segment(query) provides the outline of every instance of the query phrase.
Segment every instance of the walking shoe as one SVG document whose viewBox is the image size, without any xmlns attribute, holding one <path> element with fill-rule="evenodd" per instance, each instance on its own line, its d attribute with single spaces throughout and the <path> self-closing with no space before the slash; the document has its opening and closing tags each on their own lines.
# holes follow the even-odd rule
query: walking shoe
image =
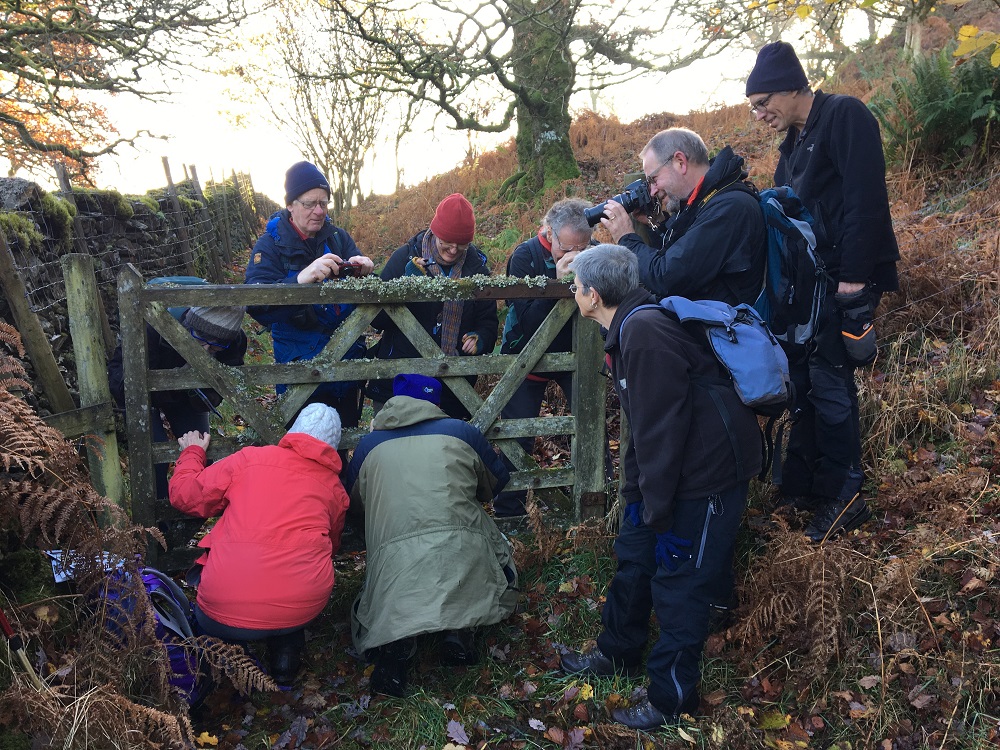
<svg viewBox="0 0 1000 750">
<path fill-rule="evenodd" d="M 692 715 L 697 711 L 700 705 L 700 697 L 696 691 L 685 699 L 676 715 L 671 716 L 665 714 L 658 709 L 646 698 L 641 702 L 629 707 L 616 709 L 611 712 L 613 720 L 634 729 L 648 731 L 666 725 L 673 725 L 678 723 L 680 715 L 686 713 Z"/>
<path fill-rule="evenodd" d="M 805 529 L 805 535 L 814 542 L 821 542 L 825 539 L 854 530 L 871 518 L 871 513 L 864 499 L 859 493 L 848 499 L 839 499 L 830 501 L 817 511 Z"/>
<path fill-rule="evenodd" d="M 641 673 L 640 665 L 627 666 L 613 661 L 596 646 L 588 652 L 573 652 L 562 655 L 560 662 L 563 672 L 574 674 L 588 674 L 598 676 L 609 676 L 622 675 L 632 678 L 638 677 Z"/>
<path fill-rule="evenodd" d="M 474 632 L 471 628 L 444 632 L 440 648 L 440 660 L 443 665 L 472 665 L 478 663 L 479 659 L 474 642 Z"/>
</svg>

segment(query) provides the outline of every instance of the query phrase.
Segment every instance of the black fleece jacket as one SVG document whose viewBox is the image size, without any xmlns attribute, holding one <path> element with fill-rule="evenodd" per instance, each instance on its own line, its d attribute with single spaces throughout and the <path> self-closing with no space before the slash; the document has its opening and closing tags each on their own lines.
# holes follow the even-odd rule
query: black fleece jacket
<svg viewBox="0 0 1000 750">
<path fill-rule="evenodd" d="M 885 180 L 885 164 L 878 122 L 862 101 L 850 96 L 825 94 L 818 90 L 803 130 L 789 128 L 780 149 L 781 154 L 774 176 L 775 185 L 791 185 L 814 217 L 819 252 L 835 281 L 862 283 L 872 281 L 881 292 L 898 290 L 896 263 L 900 256 L 892 224 Z"/>
<path fill-rule="evenodd" d="M 657 297 L 676 295 L 694 299 L 709 299 L 723 301 L 735 306 L 740 303 L 753 304 L 762 289 L 766 246 L 766 233 L 763 214 L 756 196 L 743 182 L 747 176 L 743 160 L 727 145 L 710 163 L 709 169 L 691 204 L 686 204 L 666 225 L 661 249 L 647 245 L 634 233 L 624 235 L 619 242 L 637 254 L 642 284 Z"/>
<path fill-rule="evenodd" d="M 706 386 L 697 383 L 698 377 L 717 378 L 724 372 L 705 342 L 696 339 L 701 330 L 688 330 L 663 309 L 640 310 L 630 317 L 623 328 L 622 323 L 634 307 L 656 302 L 644 289 L 630 293 L 615 312 L 604 346 L 609 354 L 614 385 L 630 424 L 631 438 L 624 460 L 625 483 L 623 495 L 627 504 L 644 501 L 644 522 L 658 534 L 671 529 L 674 503 L 705 497 L 725 490 L 759 473 L 761 465 L 761 439 L 756 417 L 731 388 L 719 389 L 731 419 L 734 433 L 743 461 L 743 476 L 738 475 L 730 436 Z"/>
</svg>

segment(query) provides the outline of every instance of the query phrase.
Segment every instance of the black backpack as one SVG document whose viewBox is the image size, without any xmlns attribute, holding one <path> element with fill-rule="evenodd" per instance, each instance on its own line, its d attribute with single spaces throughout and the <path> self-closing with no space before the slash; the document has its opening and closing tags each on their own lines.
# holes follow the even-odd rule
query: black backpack
<svg viewBox="0 0 1000 750">
<path fill-rule="evenodd" d="M 800 199 L 788 185 L 761 191 L 758 196 L 765 216 L 767 243 L 765 277 L 763 289 L 754 306 L 777 339 L 790 346 L 807 346 L 815 336 L 830 280 L 822 260 L 816 251 L 816 238 L 813 226 L 813 218 Z"/>
</svg>

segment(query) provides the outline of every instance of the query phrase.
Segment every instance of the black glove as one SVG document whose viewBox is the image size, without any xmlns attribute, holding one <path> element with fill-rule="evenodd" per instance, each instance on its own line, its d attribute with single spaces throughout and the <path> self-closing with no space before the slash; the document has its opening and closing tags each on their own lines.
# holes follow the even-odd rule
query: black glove
<svg viewBox="0 0 1000 750">
<path fill-rule="evenodd" d="M 868 366 L 875 360 L 877 353 L 877 344 L 873 322 L 873 306 L 871 300 L 870 288 L 867 284 L 863 289 L 857 292 L 835 294 L 835 302 L 841 317 L 841 332 L 848 363 L 856 367 Z"/>
</svg>

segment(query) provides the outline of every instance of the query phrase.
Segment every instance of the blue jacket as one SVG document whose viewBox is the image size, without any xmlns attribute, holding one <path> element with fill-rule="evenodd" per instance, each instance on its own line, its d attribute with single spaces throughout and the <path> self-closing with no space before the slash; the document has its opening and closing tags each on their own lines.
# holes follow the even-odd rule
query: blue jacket
<svg viewBox="0 0 1000 750">
<path fill-rule="evenodd" d="M 282 209 L 271 216 L 267 223 L 265 232 L 255 243 L 246 271 L 245 284 L 297 284 L 297 274 L 322 255 L 331 252 L 345 259 L 362 255 L 346 230 L 336 226 L 328 219 L 314 238 L 303 240 L 291 224 L 287 209 Z M 262 325 L 270 327 L 274 348 L 275 362 L 282 363 L 313 359 L 325 347 L 336 328 L 353 310 L 353 305 L 329 304 L 304 306 L 250 306 L 247 312 Z M 336 396 L 344 396 L 358 384 L 346 382 L 322 386 Z M 354 359 L 364 357 L 364 342 L 359 339 L 344 358 Z M 284 392 L 284 387 L 279 385 L 278 392 Z"/>
</svg>

